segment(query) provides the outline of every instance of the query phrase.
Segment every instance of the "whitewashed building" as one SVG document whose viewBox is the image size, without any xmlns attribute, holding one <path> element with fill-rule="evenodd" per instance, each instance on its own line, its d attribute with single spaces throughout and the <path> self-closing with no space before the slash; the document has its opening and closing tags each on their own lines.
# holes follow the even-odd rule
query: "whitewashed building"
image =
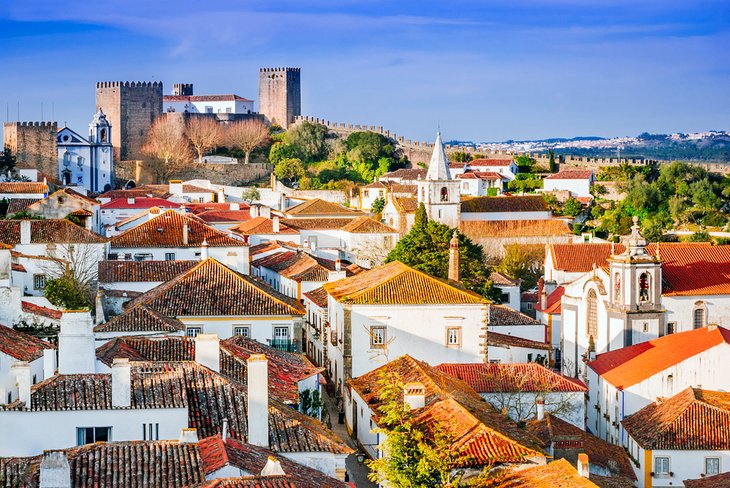
<svg viewBox="0 0 730 488">
<path fill-rule="evenodd" d="M 56 141 L 58 152 L 58 179 L 66 186 L 76 185 L 92 192 L 102 192 L 110 190 L 114 187 L 114 171 L 113 152 L 111 132 L 112 127 L 100 107 L 89 126 L 89 137 L 86 139 L 67 127 L 60 129 L 57 134 Z"/>
<path fill-rule="evenodd" d="M 595 176 L 592 170 L 583 170 L 567 169 L 550 175 L 545 178 L 543 188 L 544 192 L 561 191 L 569 192 L 571 197 L 582 198 L 592 198 L 590 191 L 595 180 Z"/>
</svg>

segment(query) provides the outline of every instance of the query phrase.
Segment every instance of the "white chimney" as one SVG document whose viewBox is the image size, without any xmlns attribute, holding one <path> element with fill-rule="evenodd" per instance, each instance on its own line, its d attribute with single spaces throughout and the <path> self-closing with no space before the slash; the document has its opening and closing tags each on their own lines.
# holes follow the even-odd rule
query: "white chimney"
<svg viewBox="0 0 730 488">
<path fill-rule="evenodd" d="M 589 456 L 585 453 L 579 453 L 578 458 L 577 465 L 577 469 L 578 473 L 581 477 L 588 478 L 590 473 L 589 466 Z"/>
<path fill-rule="evenodd" d="M 20 244 L 31 244 L 31 220 L 25 219 L 20 221 Z"/>
<path fill-rule="evenodd" d="M 186 220 L 183 224 L 182 231 L 182 243 L 187 246 L 189 242 L 189 227 L 187 222 Z"/>
<path fill-rule="evenodd" d="M 236 202 L 231 202 L 229 206 L 229 210 L 233 211 L 237 211 L 240 210 L 240 204 Z"/>
<path fill-rule="evenodd" d="M 221 188 L 217 190 L 217 202 L 222 203 L 226 202 L 225 201 L 225 194 L 223 189 Z"/>
<path fill-rule="evenodd" d="M 201 261 L 203 261 L 207 260 L 209 256 L 208 249 L 208 244 L 206 239 L 204 237 L 204 239 L 201 245 Z"/>
<path fill-rule="evenodd" d="M 71 488 L 71 483 L 70 465 L 67 458 L 65 452 L 61 451 L 45 451 L 40 467 L 40 479 L 39 488 Z"/>
<path fill-rule="evenodd" d="M 544 416 L 545 412 L 544 407 L 544 400 L 542 396 L 538 395 L 536 398 L 536 400 L 537 420 L 540 421 L 544 420 Z"/>
<path fill-rule="evenodd" d="M 261 476 L 285 476 L 286 474 L 281 466 L 281 462 L 272 456 L 269 456 L 265 465 L 261 472 Z"/>
<path fill-rule="evenodd" d="M 58 337 L 59 363 L 58 368 L 59 374 L 83 374 L 95 372 L 96 354 L 92 320 L 89 311 L 65 311 L 61 317 L 60 330 Z"/>
<path fill-rule="evenodd" d="M 55 375 L 56 367 L 56 349 L 43 349 L 43 367 L 44 379 L 47 379 Z"/>
<path fill-rule="evenodd" d="M 341 269 L 341 263 L 342 265 L 340 258 L 338 257 L 335 261 L 335 269 L 336 271 L 340 271 Z"/>
<path fill-rule="evenodd" d="M 131 367 L 128 358 L 114 358 L 112 366 L 112 406 L 118 408 L 127 408 L 131 406 Z"/>
<path fill-rule="evenodd" d="M 127 199 L 127 203 L 130 205 L 134 205 L 135 203 L 135 198 L 133 197 L 128 197 Z"/>
<path fill-rule="evenodd" d="M 106 320 L 103 307 L 103 297 L 104 299 L 103 289 L 99 288 L 96 295 L 95 302 L 95 325 L 99 325 L 105 323 Z"/>
<path fill-rule="evenodd" d="M 266 218 L 271 218 L 271 208 L 267 206 L 263 205 L 261 205 L 259 211 L 260 216 L 262 216 Z"/>
<path fill-rule="evenodd" d="M 274 234 L 279 233 L 280 231 L 280 223 L 279 218 L 278 216 L 274 216 L 272 220 L 272 230 Z"/>
<path fill-rule="evenodd" d="M 18 394 L 19 400 L 25 404 L 26 409 L 30 409 L 31 405 L 31 376 L 29 363 L 25 361 L 18 361 L 12 364 L 11 369 L 12 372 L 15 377 L 18 390 Z"/>
<path fill-rule="evenodd" d="M 269 448 L 268 382 L 268 361 L 265 355 L 261 354 L 252 354 L 247 361 L 248 415 L 247 419 L 248 429 L 248 443 L 262 447 Z"/>
<path fill-rule="evenodd" d="M 195 338 L 195 361 L 199 364 L 208 368 L 216 372 L 220 372 L 220 341 L 217 334 L 199 334 Z"/>
<path fill-rule="evenodd" d="M 419 382 L 412 382 L 406 384 L 404 387 L 404 404 L 409 406 L 411 411 L 425 406 L 425 386 Z"/>
<path fill-rule="evenodd" d="M 229 422 L 227 418 L 224 418 L 222 422 L 222 441 L 224 442 L 227 440 L 228 436 Z"/>
<path fill-rule="evenodd" d="M 198 441 L 197 429 L 193 428 L 183 428 L 179 440 L 179 444 L 190 444 L 197 443 Z"/>
<path fill-rule="evenodd" d="M 251 218 L 255 218 L 259 216 L 260 212 L 259 213 L 260 206 L 258 205 L 250 205 L 249 212 Z"/>
<path fill-rule="evenodd" d="M 169 182 L 169 190 L 168 190 L 170 194 L 179 196 L 183 194 L 183 184 L 181 180 L 172 180 L 170 181 Z"/>
</svg>

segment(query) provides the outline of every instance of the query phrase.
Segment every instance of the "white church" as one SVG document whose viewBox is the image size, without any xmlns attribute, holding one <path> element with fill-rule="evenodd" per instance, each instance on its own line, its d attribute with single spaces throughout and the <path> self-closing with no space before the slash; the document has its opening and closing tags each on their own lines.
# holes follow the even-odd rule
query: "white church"
<svg viewBox="0 0 730 488">
<path fill-rule="evenodd" d="M 86 189 L 89 192 L 100 193 L 112 189 L 114 185 L 114 176 L 113 153 L 111 139 L 111 125 L 100 107 L 89 126 L 89 136 L 88 140 L 66 126 L 57 132 L 58 162 L 58 178 L 66 186 L 74 186 Z"/>
<path fill-rule="evenodd" d="M 446 156 L 442 142 L 440 132 L 438 132 L 425 180 L 418 180 L 418 204 L 424 203 L 429 218 L 453 228 L 459 228 L 461 208 L 461 199 L 459 181 L 452 178 L 449 167 L 449 162 Z"/>
</svg>

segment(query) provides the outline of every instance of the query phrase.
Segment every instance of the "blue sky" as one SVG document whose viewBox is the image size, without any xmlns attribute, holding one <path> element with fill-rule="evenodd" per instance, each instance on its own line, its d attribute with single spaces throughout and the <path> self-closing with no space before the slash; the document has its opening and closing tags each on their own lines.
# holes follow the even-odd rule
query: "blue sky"
<svg viewBox="0 0 730 488">
<path fill-rule="evenodd" d="M 0 114 L 15 119 L 19 101 L 21 120 L 37 120 L 51 116 L 83 133 L 94 111 L 94 82 L 114 80 L 163 80 L 166 94 L 176 82 L 194 83 L 196 94 L 234 93 L 256 100 L 258 67 L 297 66 L 302 68 L 303 113 L 336 121 L 384 126 L 410 138 L 430 140 L 439 124 L 446 139 L 485 141 L 585 135 L 616 136 L 652 132 L 686 132 L 730 128 L 730 3 L 726 0 L 687 1 L 659 0 L 488 0 L 482 1 L 280 0 L 276 1 L 188 0 L 3 0 L 0 4 Z"/>
</svg>

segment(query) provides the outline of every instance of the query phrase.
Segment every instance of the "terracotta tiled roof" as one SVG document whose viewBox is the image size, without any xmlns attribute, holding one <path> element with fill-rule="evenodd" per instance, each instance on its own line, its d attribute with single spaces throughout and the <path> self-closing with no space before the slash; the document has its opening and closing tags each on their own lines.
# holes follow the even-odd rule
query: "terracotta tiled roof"
<svg viewBox="0 0 730 488">
<path fill-rule="evenodd" d="M 371 218 L 366 216 L 356 218 L 340 217 L 316 218 L 298 218 L 282 219 L 280 223 L 291 229 L 298 230 L 340 230 L 344 232 L 355 233 L 397 233 L 396 230 Z"/>
<path fill-rule="evenodd" d="M 150 186 L 146 185 L 127 190 L 111 190 L 103 193 L 98 196 L 99 199 L 126 199 L 132 197 L 138 198 L 141 197 L 157 197 L 164 198 L 170 196 L 170 195 L 166 186 Z"/>
<path fill-rule="evenodd" d="M 549 175 L 544 179 L 578 179 L 583 180 L 590 179 L 593 175 L 593 171 L 589 170 L 563 170 L 559 172 Z"/>
<path fill-rule="evenodd" d="M 341 229 L 346 232 L 353 233 L 393 233 L 397 235 L 398 231 L 387 225 L 377 221 L 367 216 L 363 216 L 352 220 Z"/>
<path fill-rule="evenodd" d="M 462 220 L 459 227 L 462 232 L 472 239 L 489 238 L 534 237 L 542 237 L 563 236 L 572 234 L 566 222 L 559 219 L 549 219 L 547 220 L 516 220 L 494 221 L 472 221 Z M 490 198 L 501 198 L 499 197 L 487 197 Z"/>
<path fill-rule="evenodd" d="M 727 488 L 730 484 L 730 470 L 729 472 L 703 478 L 695 479 L 689 479 L 683 481 L 685 488 Z"/>
<path fill-rule="evenodd" d="M 456 178 L 459 179 L 472 179 L 495 180 L 502 180 L 507 177 L 495 172 L 483 172 L 475 171 L 473 172 L 469 172 L 457 175 Z"/>
<path fill-rule="evenodd" d="M 498 333 L 491 331 L 489 331 L 487 335 L 487 345 L 497 347 L 507 347 L 505 348 L 515 347 L 544 350 L 549 350 L 553 348 L 550 343 L 540 342 L 516 336 Z"/>
<path fill-rule="evenodd" d="M 690 387 L 666 400 L 650 404 L 622 421 L 623 428 L 644 450 L 730 450 L 730 393 L 698 389 Z"/>
<path fill-rule="evenodd" d="M 577 244 L 567 243 L 565 244 L 550 244 L 549 248 L 552 259 L 552 264 L 555 269 L 568 272 L 577 273 L 584 273 L 592 270 L 594 264 L 599 268 L 607 265 L 607 260 L 611 254 L 611 244 L 607 243 L 585 243 Z M 625 249 L 623 245 L 614 245 L 615 253 L 621 253 Z"/>
<path fill-rule="evenodd" d="M 453 440 L 452 448 L 463 454 L 457 465 L 473 465 L 522 461 L 525 457 L 538 456 L 542 453 L 540 442 L 482 400 L 480 396 L 463 381 L 440 372 L 426 363 L 405 355 L 349 382 L 350 387 L 369 405 L 376 423 L 380 418 L 379 408 L 381 403 L 382 374 L 395 374 L 402 383 L 421 382 L 425 388 L 425 407 L 414 412 L 415 420 L 422 428 L 429 430 L 437 420 Z"/>
<path fill-rule="evenodd" d="M 390 186 L 391 192 L 395 195 L 415 195 L 417 192 L 417 185 L 401 184 L 394 183 Z"/>
<path fill-rule="evenodd" d="M 224 202 L 192 202 L 184 204 L 185 209 L 191 213 L 197 214 L 213 210 L 236 210 L 232 207 L 236 205 L 238 210 L 250 210 L 250 205 L 243 202 L 234 203 Z"/>
<path fill-rule="evenodd" d="M 62 316 L 63 312 L 59 310 L 42 306 L 28 301 L 22 300 L 21 305 L 22 311 L 28 313 L 52 319 L 56 320 L 60 320 Z"/>
<path fill-rule="evenodd" d="M 523 325 L 540 325 L 540 322 L 522 313 L 503 305 L 495 305 L 493 304 L 489 306 L 489 325 L 500 326 Z"/>
<path fill-rule="evenodd" d="M 417 197 L 393 197 L 392 201 L 397 210 L 401 213 L 413 213 L 418 209 L 419 203 Z"/>
<path fill-rule="evenodd" d="M 349 485 L 325 475 L 321 472 L 294 462 L 267 449 L 242 442 L 238 440 L 229 438 L 224 441 L 220 435 L 215 435 L 204 439 L 198 442 L 203 469 L 206 475 L 210 475 L 226 466 L 230 466 L 249 473 L 260 473 L 270 457 L 275 457 L 281 464 L 282 469 L 286 475 L 286 480 L 298 488 L 344 487 Z"/>
<path fill-rule="evenodd" d="M 100 283 L 139 282 L 163 282 L 172 278 L 189 270 L 199 263 L 198 261 L 173 260 L 169 261 L 130 261 L 104 260 L 98 262 L 98 279 Z"/>
<path fill-rule="evenodd" d="M 387 185 L 384 183 L 379 181 L 375 181 L 375 182 L 362 186 L 363 189 L 368 189 L 372 188 L 383 189 L 387 188 Z"/>
<path fill-rule="evenodd" d="M 143 305 L 129 308 L 122 314 L 112 318 L 107 322 L 94 327 L 94 332 L 98 333 L 121 332 L 127 333 L 132 332 L 167 332 L 172 333 L 186 330 L 185 326 L 178 320 L 161 314 Z"/>
<path fill-rule="evenodd" d="M 467 198 L 461 202 L 461 211 L 465 213 L 484 212 L 544 212 L 549 210 L 543 196 L 540 195 L 536 196 L 504 196 L 490 197 L 488 196 Z"/>
<path fill-rule="evenodd" d="M 173 210 L 167 210 L 166 212 L 117 236 L 113 237 L 110 241 L 112 248 L 167 247 L 200 247 L 204 240 L 210 247 L 235 246 L 246 246 L 242 241 L 234 239 L 227 234 L 203 223 L 198 220 Z M 188 227 L 188 242 L 184 245 L 183 238 L 183 228 L 186 223 Z"/>
<path fill-rule="evenodd" d="M 399 178 L 405 180 L 412 180 L 425 179 L 427 172 L 427 168 L 402 168 L 397 170 L 383 174 L 381 178 Z"/>
<path fill-rule="evenodd" d="M 513 162 L 512 158 L 503 159 L 493 158 L 478 158 L 480 159 L 475 159 L 467 163 L 469 167 L 489 167 L 493 166 L 502 167 L 510 166 Z"/>
<path fill-rule="evenodd" d="M 35 198 L 14 198 L 9 200 L 8 207 L 6 211 L 6 215 L 10 216 L 15 213 L 19 212 L 26 209 L 33 204 L 39 200 Z"/>
<path fill-rule="evenodd" d="M 95 215 L 90 211 L 86 209 L 82 208 L 81 208 L 69 213 L 69 215 L 79 217 L 87 217 Z"/>
<path fill-rule="evenodd" d="M 221 95 L 163 95 L 163 102 L 180 101 L 199 101 L 203 102 L 208 101 L 238 101 L 251 102 L 252 100 L 233 94 L 225 94 Z"/>
<path fill-rule="evenodd" d="M 46 244 L 51 243 L 63 244 L 70 243 L 78 244 L 82 243 L 85 244 L 102 243 L 107 242 L 105 238 L 73 223 L 65 219 L 55 219 L 35 220 L 30 220 L 31 226 L 31 243 L 35 244 L 42 243 Z M 21 220 L 0 220 L 0 241 L 7 244 L 16 245 L 20 243 L 20 225 Z"/>
<path fill-rule="evenodd" d="M 237 478 L 219 478 L 207 481 L 200 485 L 192 486 L 188 488 L 296 488 L 300 486 L 293 483 L 287 475 L 280 476 L 256 476 Z"/>
<path fill-rule="evenodd" d="M 569 447 L 588 454 L 589 462 L 605 469 L 613 476 L 619 476 L 632 480 L 636 480 L 636 476 L 625 450 L 620 446 L 609 443 L 589 433 L 550 413 L 546 413 L 544 419 L 540 421 L 534 419 L 528 422 L 526 426 L 527 430 L 540 439 L 547 445 L 552 444 L 554 450 L 564 449 L 567 442 Z"/>
<path fill-rule="evenodd" d="M 115 198 L 104 204 L 99 207 L 103 210 L 116 209 L 146 209 L 154 207 L 163 208 L 179 208 L 181 204 L 172 202 L 165 199 L 157 197 L 145 197 L 135 196 L 137 197 Z M 129 202 L 129 198 L 135 198 L 132 203 Z"/>
<path fill-rule="evenodd" d="M 170 317 L 193 316 L 281 316 L 302 315 L 306 312 L 298 301 L 283 295 L 250 277 L 236 272 L 211 258 L 199 263 L 187 272 L 160 285 L 132 301 L 129 306 L 143 304 L 160 313 Z"/>
<path fill-rule="evenodd" d="M 303 294 L 303 296 L 310 300 L 320 308 L 326 308 L 328 305 L 328 294 L 323 287 L 320 287 Z"/>
<path fill-rule="evenodd" d="M 589 362 L 588 366 L 610 383 L 621 390 L 641 382 L 666 369 L 712 348 L 719 345 L 730 344 L 730 330 L 717 326 L 708 326 L 701 328 L 672 334 L 598 355 L 594 361 Z"/>
<path fill-rule="evenodd" d="M 492 272 L 489 279 L 497 286 L 518 286 L 522 280 L 517 280 L 510 278 L 504 274 L 500 272 L 494 271 L 496 272 Z"/>
<path fill-rule="evenodd" d="M 341 205 L 317 198 L 316 198 L 283 210 L 287 216 L 294 217 L 319 216 L 349 216 L 363 214 L 359 210 L 348 208 Z"/>
<path fill-rule="evenodd" d="M 42 357 L 44 349 L 54 349 L 55 346 L 30 335 L 18 331 L 12 328 L 0 324 L 0 352 L 10 356 L 20 361 L 24 361 L 31 362 Z"/>
<path fill-rule="evenodd" d="M 251 246 L 249 249 L 249 255 L 253 261 L 254 256 L 268 252 L 272 251 L 281 250 L 285 250 L 283 245 L 277 241 L 266 241 L 259 244 Z"/>
<path fill-rule="evenodd" d="M 242 222 L 252 219 L 249 210 L 210 210 L 205 212 L 195 213 L 199 218 L 205 222 L 210 223 L 241 222 Z"/>
<path fill-rule="evenodd" d="M 242 235 L 274 234 L 273 227 L 273 220 L 265 217 L 260 216 L 241 223 L 231 228 L 232 231 Z M 280 221 L 279 230 L 276 234 L 299 234 L 298 230 L 290 228 L 285 224 Z"/>
<path fill-rule="evenodd" d="M 562 297 L 565 293 L 565 289 L 563 286 L 559 286 L 551 293 L 546 297 L 546 306 L 544 309 L 540 306 L 540 302 L 538 302 L 534 309 L 548 314 L 557 315 L 561 314 L 562 302 Z"/>
<path fill-rule="evenodd" d="M 22 193 L 39 194 L 46 194 L 48 191 L 48 186 L 41 182 L 0 182 L 0 194 L 18 194 Z"/>
<path fill-rule="evenodd" d="M 584 392 L 588 390 L 586 386 L 578 380 L 564 376 L 536 363 L 512 363 L 508 364 L 478 363 L 446 363 L 436 366 L 436 370 L 464 381 L 478 393 L 527 392 Z"/>
<path fill-rule="evenodd" d="M 337 300 L 342 303 L 366 305 L 407 304 L 475 304 L 486 303 L 485 299 L 474 293 L 411 268 L 400 262 L 395 261 L 385 265 L 360 273 L 354 276 L 323 285 L 324 289 Z"/>
<path fill-rule="evenodd" d="M 298 282 L 306 281 L 323 282 L 327 282 L 329 277 L 329 271 L 336 271 L 336 262 L 308 254 L 308 253 L 300 251 L 297 252 L 290 251 L 273 254 L 259 259 L 252 262 L 252 266 L 269 269 L 283 276 Z M 341 262 L 341 270 L 346 272 L 346 276 L 351 276 L 364 270 L 358 266 L 347 262 Z"/>
<path fill-rule="evenodd" d="M 210 194 L 215 192 L 213 189 L 207 188 L 189 184 L 182 184 L 182 194 L 191 193 Z M 170 186 L 166 184 L 156 184 L 154 185 L 145 185 L 144 189 L 147 188 L 155 189 L 159 191 L 169 192 Z"/>
<path fill-rule="evenodd" d="M 507 475 L 499 484 L 500 488 L 523 488 L 527 487 L 534 488 L 598 488 L 598 486 L 587 478 L 580 476 L 576 470 L 566 459 L 561 459 L 544 465 L 513 472 Z"/>
</svg>

